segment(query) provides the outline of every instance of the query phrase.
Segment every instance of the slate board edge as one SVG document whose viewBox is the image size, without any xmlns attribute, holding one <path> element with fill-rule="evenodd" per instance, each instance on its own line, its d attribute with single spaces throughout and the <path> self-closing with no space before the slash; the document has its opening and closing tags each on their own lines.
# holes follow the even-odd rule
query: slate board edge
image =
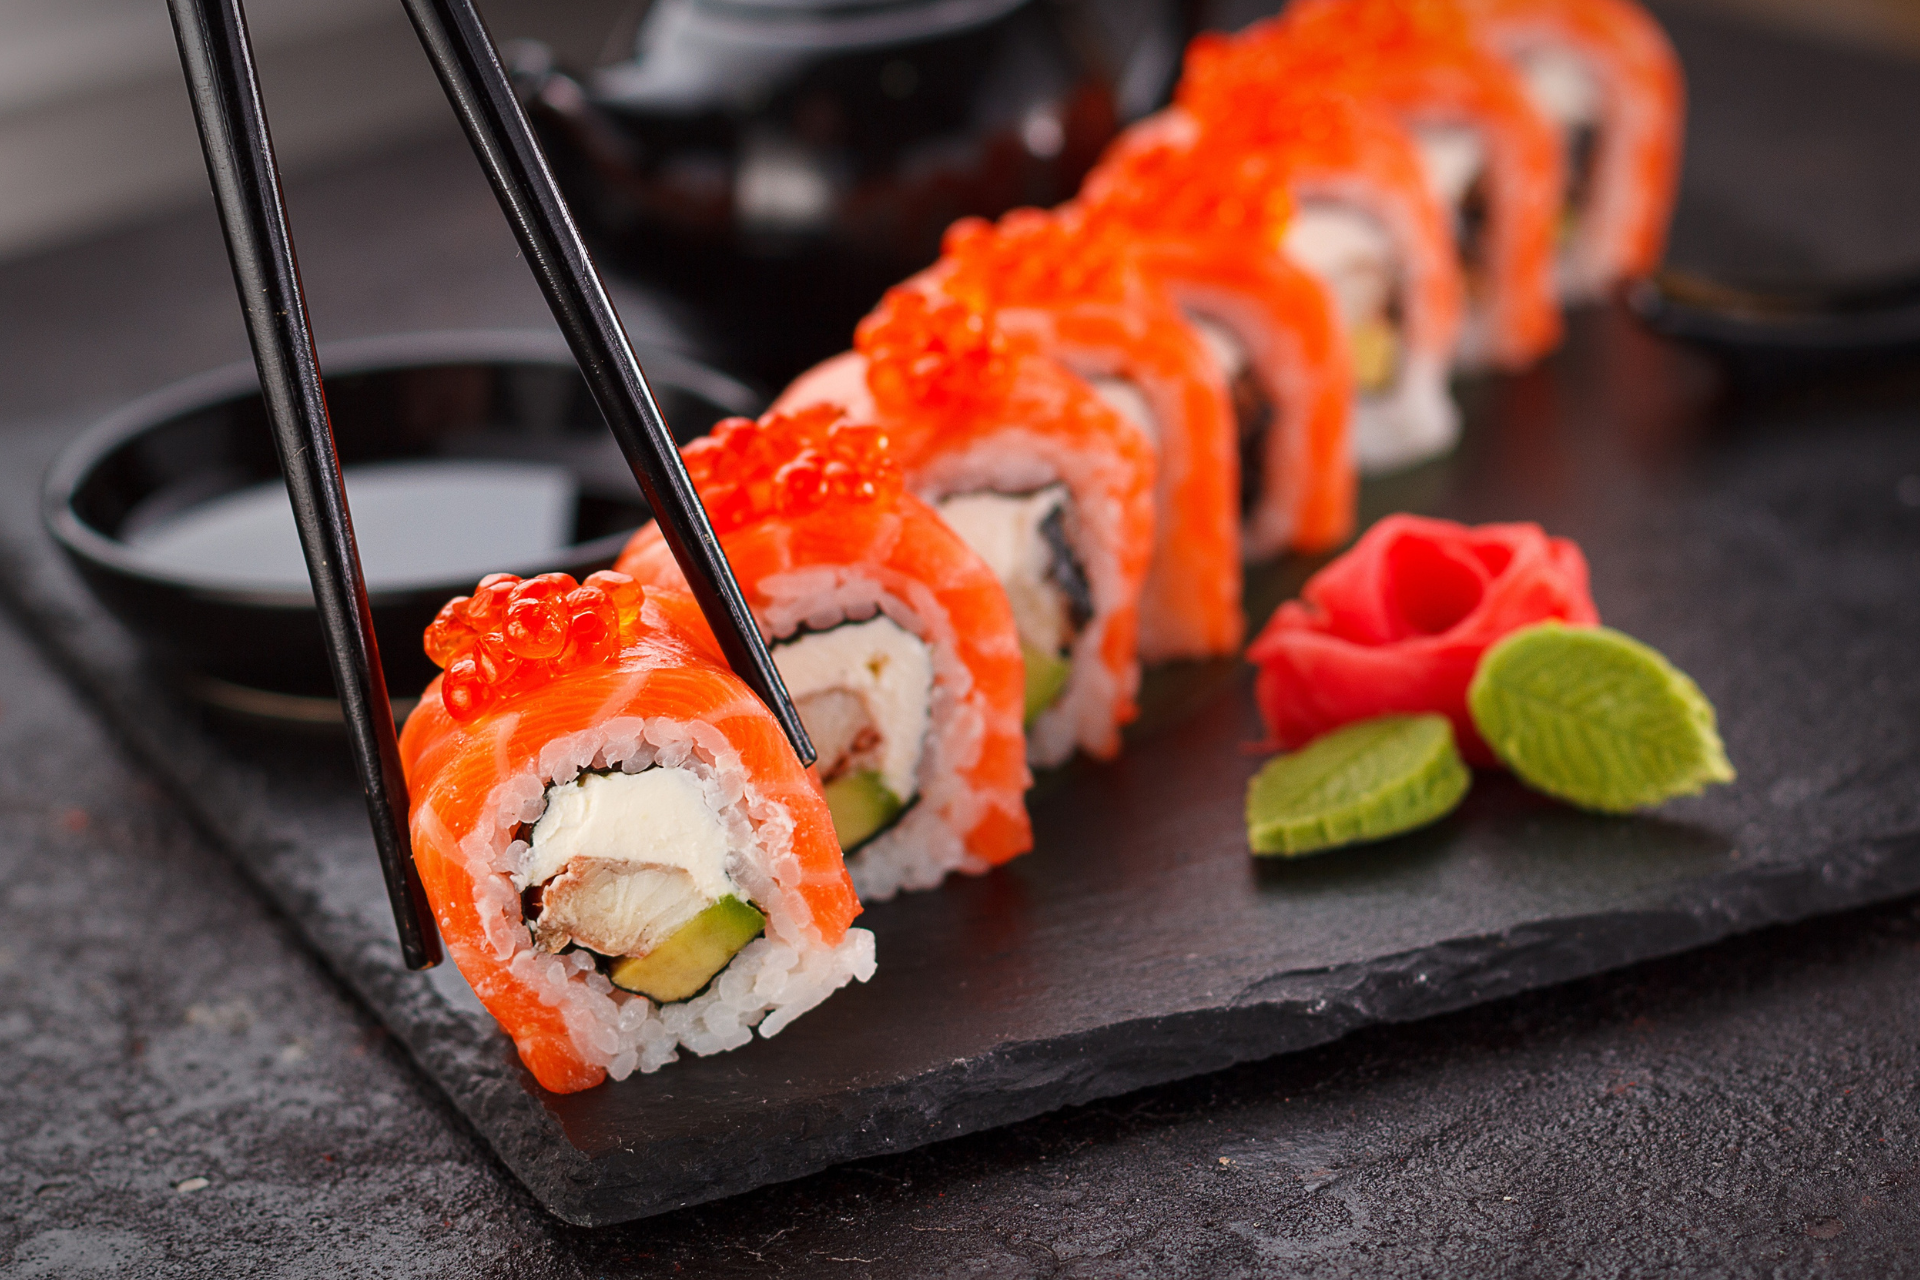
<svg viewBox="0 0 1920 1280">
<path fill-rule="evenodd" d="M 1111 1025 L 1066 1038 L 1011 1046 L 949 1070 L 846 1098 L 868 1118 L 861 1126 L 782 1153 L 777 1167 L 705 1159 L 699 1144 L 683 1144 L 676 1160 L 653 1148 L 589 1159 L 569 1145 L 498 1040 L 435 1010 L 418 978 L 403 971 L 393 942 L 368 936 L 359 922 L 327 911 L 276 865 L 294 838 L 283 832 L 238 830 L 219 813 L 218 788 L 232 781 L 198 731 L 142 678 L 128 638 L 82 592 L 50 548 L 15 544 L 0 564 L 0 595 L 58 668 L 79 686 L 141 763 L 178 787 L 180 803 L 307 936 L 321 960 L 397 1032 L 403 1045 L 543 1206 L 563 1220 L 584 1227 L 637 1219 L 810 1174 L 850 1160 L 901 1151 L 1096 1100 L 1330 1042 L 1364 1026 L 1410 1021 L 1699 947 L 1744 932 L 1920 892 L 1920 833 L 1906 833 L 1835 848 L 1818 861 L 1730 872 L 1712 880 L 1708 907 L 1689 901 L 1632 912 L 1544 921 L 1498 934 L 1457 939 L 1348 966 L 1275 975 L 1244 992 L 1229 1007 Z M 708 1174 L 670 1182 L 660 1176 L 671 1165 Z"/>
<path fill-rule="evenodd" d="M 724 1175 L 674 1197 L 657 1188 L 649 1208 L 645 1183 L 660 1172 L 659 1151 L 608 1155 L 595 1193 L 565 1204 L 535 1188 L 557 1215 L 578 1225 L 603 1225 L 717 1199 L 861 1158 L 902 1151 L 1074 1106 L 1329 1043 L 1364 1027 L 1425 1019 L 1519 993 L 1693 950 L 1744 933 L 1920 892 L 1920 831 L 1838 847 L 1819 861 L 1730 873 L 1695 885 L 1710 890 L 1711 906 L 1676 902 L 1640 910 L 1542 921 L 1497 934 L 1451 939 L 1424 948 L 1345 966 L 1276 975 L 1228 1007 L 1114 1024 L 1064 1038 L 1013 1045 L 944 1071 L 847 1099 L 870 1120 L 843 1149 L 811 1152 L 774 1177 L 727 1167 Z"/>
</svg>

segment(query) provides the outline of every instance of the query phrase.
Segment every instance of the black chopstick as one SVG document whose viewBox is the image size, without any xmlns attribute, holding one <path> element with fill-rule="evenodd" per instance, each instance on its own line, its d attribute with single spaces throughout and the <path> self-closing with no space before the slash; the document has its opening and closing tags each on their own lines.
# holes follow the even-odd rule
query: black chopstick
<svg viewBox="0 0 1920 1280">
<path fill-rule="evenodd" d="M 587 382 L 731 666 L 773 712 L 804 765 L 813 763 L 816 754 L 742 595 L 617 316 L 480 17 L 469 0 L 402 0 Z"/>
<path fill-rule="evenodd" d="M 429 968 L 442 959 L 439 938 L 410 852 L 407 793 L 389 701 L 277 172 L 240 0 L 169 0 L 177 40 L 270 422 L 301 539 L 406 965 L 411 969 Z"/>
</svg>

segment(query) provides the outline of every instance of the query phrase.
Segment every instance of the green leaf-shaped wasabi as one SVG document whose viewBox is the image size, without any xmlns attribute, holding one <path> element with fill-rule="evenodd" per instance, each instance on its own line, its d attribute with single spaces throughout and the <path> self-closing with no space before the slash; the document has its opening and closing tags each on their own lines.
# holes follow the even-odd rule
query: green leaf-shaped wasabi
<svg viewBox="0 0 1920 1280">
<path fill-rule="evenodd" d="M 1474 723 L 1495 754 L 1529 785 L 1582 807 L 1609 812 L 1624 812 L 1699 791 L 1709 783 L 1731 781 L 1735 775 L 1716 729 L 1714 709 L 1691 679 L 1648 646 L 1615 630 L 1545 623 L 1515 631 L 1486 652 L 1467 691 Z"/>
<path fill-rule="evenodd" d="M 1250 782 L 1247 797 L 1248 839 L 1256 854 L 1298 855 L 1391 836 L 1436 821 L 1456 807 L 1469 788 L 1471 777 L 1455 746 L 1451 723 L 1441 715 L 1384 716 L 1352 724 L 1326 734 L 1297 751 L 1271 759 Z"/>
</svg>

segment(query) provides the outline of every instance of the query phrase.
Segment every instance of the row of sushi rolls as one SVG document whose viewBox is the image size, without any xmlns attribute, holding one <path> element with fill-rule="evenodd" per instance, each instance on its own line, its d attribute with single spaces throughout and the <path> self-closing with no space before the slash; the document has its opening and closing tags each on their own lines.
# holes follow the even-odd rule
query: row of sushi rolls
<svg viewBox="0 0 1920 1280">
<path fill-rule="evenodd" d="M 1026 797 L 1035 770 L 1118 753 L 1145 664 L 1241 653 L 1243 566 L 1287 552 L 1328 553 L 1353 538 L 1358 477 L 1409 467 L 1449 451 L 1460 429 L 1448 382 L 1454 371 L 1521 368 L 1556 346 L 1566 304 L 1591 300 L 1657 264 L 1677 181 L 1683 81 L 1665 34 L 1632 0 L 1295 0 L 1278 18 L 1192 42 L 1172 105 L 1122 132 L 1067 205 L 954 224 L 937 263 L 886 293 L 843 353 L 800 376 L 760 420 L 730 419 L 684 450 L 685 463 L 819 756 L 804 768 L 772 715 L 729 670 L 658 528 L 639 530 L 611 572 L 491 577 L 441 610 L 425 641 L 441 672 L 403 728 L 415 858 L 451 956 L 544 1088 L 572 1092 L 770 1035 L 876 965 L 873 933 L 849 926 L 867 903 L 990 869 L 1031 849 Z M 1479 653 L 1521 623 L 1597 624 L 1578 548 L 1529 525 L 1466 527 L 1396 515 L 1317 575 L 1248 648 L 1274 746 L 1297 748 L 1388 712 L 1438 712 L 1387 728 L 1435 731 L 1446 760 L 1494 761 L 1465 701 L 1472 662 L 1409 702 L 1405 671 L 1343 665 L 1339 649 L 1468 636 Z M 1465 789 L 1465 772 L 1400 731 L 1419 794 Z M 1363 812 L 1343 830 L 1377 835 Z"/>
</svg>

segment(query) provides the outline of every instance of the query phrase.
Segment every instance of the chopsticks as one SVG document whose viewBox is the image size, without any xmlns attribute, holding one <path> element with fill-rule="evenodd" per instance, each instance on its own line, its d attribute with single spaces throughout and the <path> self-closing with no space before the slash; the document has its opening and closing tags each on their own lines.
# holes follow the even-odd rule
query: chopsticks
<svg viewBox="0 0 1920 1280">
<path fill-rule="evenodd" d="M 737 584 L 622 327 L 482 21 L 470 0 L 402 0 L 560 327 L 730 665 L 776 716 L 803 765 L 814 762 L 815 752 Z"/>
<path fill-rule="evenodd" d="M 427 969 L 441 960 L 440 941 L 410 851 L 407 795 L 393 719 L 277 172 L 240 0 L 168 0 L 264 399 L 304 551 L 406 966 Z"/>
</svg>

